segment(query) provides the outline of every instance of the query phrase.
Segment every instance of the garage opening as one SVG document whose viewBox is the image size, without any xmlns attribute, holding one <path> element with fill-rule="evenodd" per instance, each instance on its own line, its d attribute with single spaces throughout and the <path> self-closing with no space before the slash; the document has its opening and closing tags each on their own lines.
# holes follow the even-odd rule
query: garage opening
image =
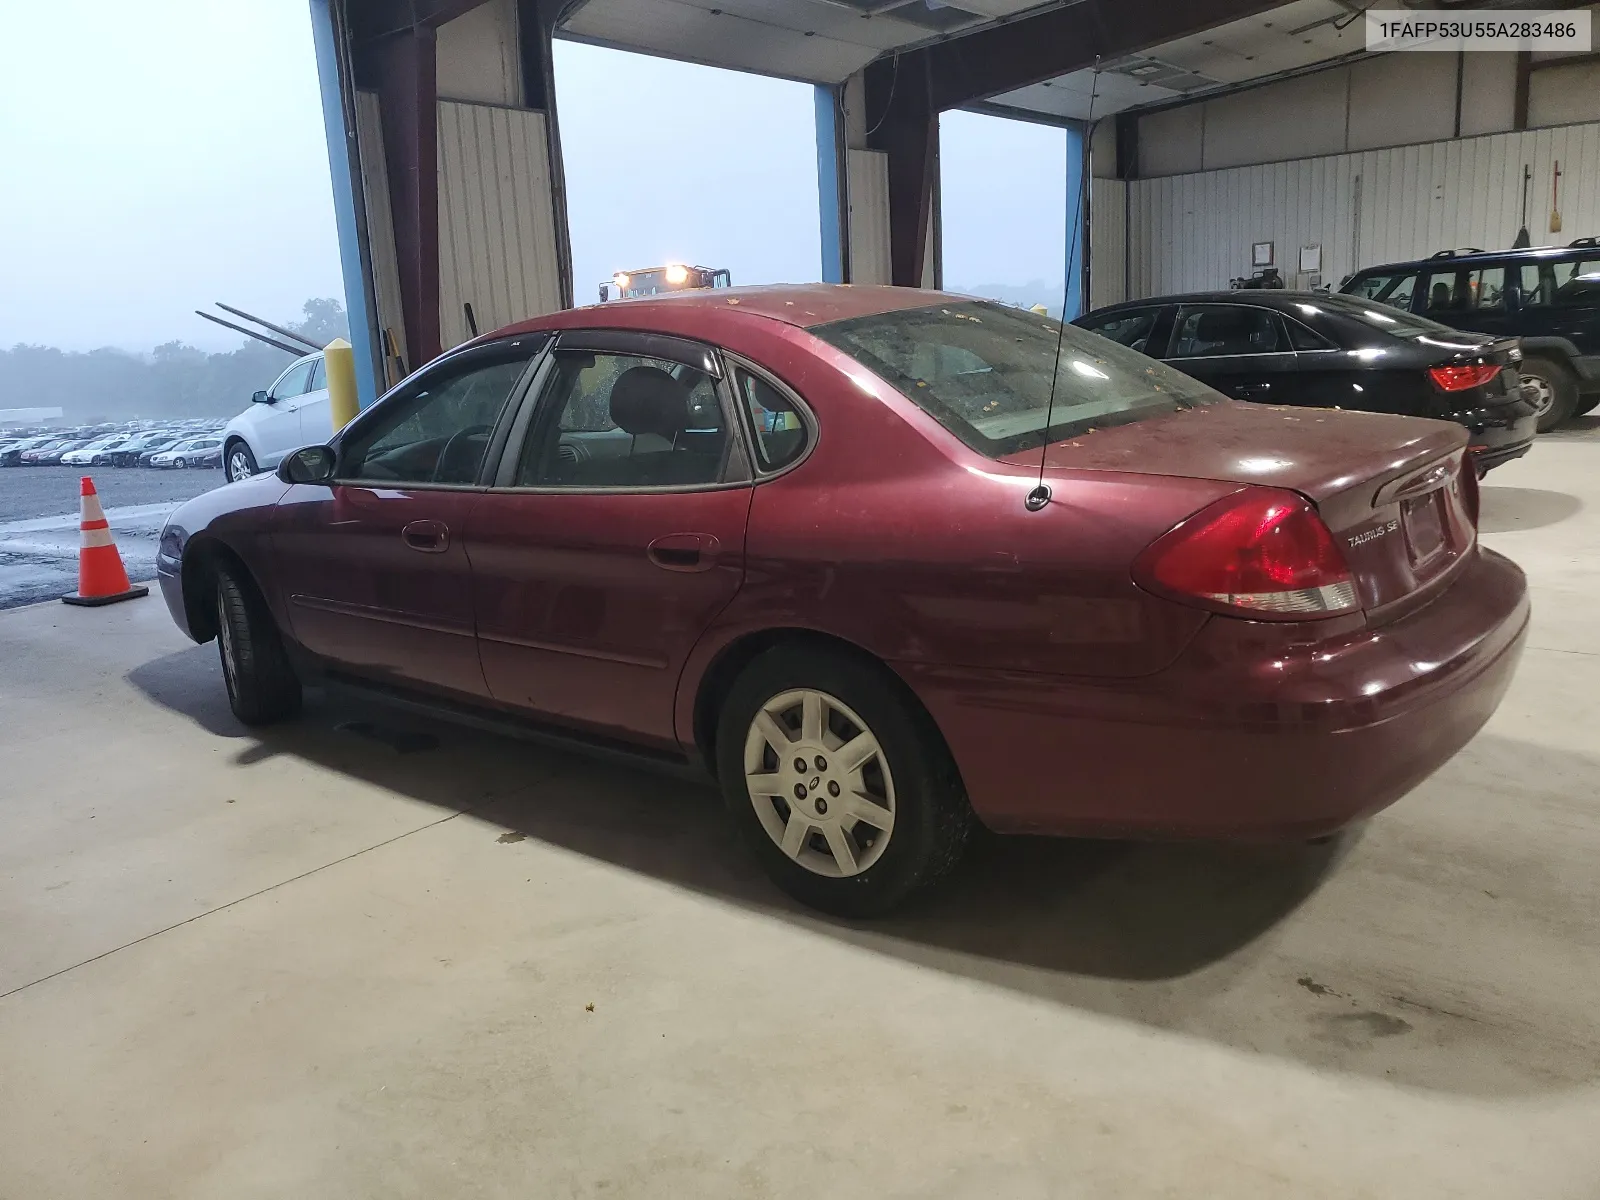
<svg viewBox="0 0 1600 1200">
<path fill-rule="evenodd" d="M 964 111 L 950 111 L 940 117 L 940 213 L 944 284 L 948 289 L 1025 307 L 1043 304 L 1053 315 L 1061 315 L 1064 302 L 1068 320 L 1081 311 L 1083 221 L 1073 219 L 1080 193 L 1082 138 L 1077 129 L 1041 124 Z M 1079 243 L 1068 266 L 1069 228 Z"/>
<path fill-rule="evenodd" d="M 577 303 L 594 303 L 618 274 L 671 265 L 707 268 L 733 284 L 812 281 L 820 278 L 821 261 L 815 140 L 814 89 L 809 85 L 559 40 L 553 46 Z"/>
</svg>

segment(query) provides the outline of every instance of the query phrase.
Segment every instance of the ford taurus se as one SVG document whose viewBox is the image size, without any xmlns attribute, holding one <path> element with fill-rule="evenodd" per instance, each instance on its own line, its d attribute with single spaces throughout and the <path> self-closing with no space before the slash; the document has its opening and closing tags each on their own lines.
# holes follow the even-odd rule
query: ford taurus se
<svg viewBox="0 0 1600 1200">
<path fill-rule="evenodd" d="M 956 863 L 975 820 L 997 831 L 1084 836 L 1291 839 L 1321 837 L 1393 803 L 1451 757 L 1493 713 L 1519 657 L 1530 611 L 1522 572 L 1476 540 L 1477 490 L 1460 425 L 1407 417 L 1242 404 L 1103 337 L 998 304 L 909 289 L 814 286 L 690 293 L 551 314 L 456 348 L 403 382 L 330 442 L 288 454 L 276 473 L 234 483 L 179 507 L 163 532 L 157 567 L 172 616 L 194 641 L 217 639 L 232 711 L 250 725 L 292 716 L 307 682 L 333 682 L 451 715 L 612 748 L 713 774 L 756 856 L 779 884 L 805 903 L 842 914 L 883 912 Z"/>
</svg>

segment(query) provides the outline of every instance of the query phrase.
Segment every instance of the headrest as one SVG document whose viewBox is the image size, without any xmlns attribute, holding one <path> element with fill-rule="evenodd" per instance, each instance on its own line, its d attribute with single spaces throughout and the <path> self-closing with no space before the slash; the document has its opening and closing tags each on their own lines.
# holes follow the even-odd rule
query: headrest
<svg viewBox="0 0 1600 1200">
<path fill-rule="evenodd" d="M 688 427 L 690 387 L 658 367 L 637 366 L 624 371 L 615 381 L 610 396 L 610 414 L 612 422 L 631 435 L 655 434 L 671 440 Z"/>
</svg>

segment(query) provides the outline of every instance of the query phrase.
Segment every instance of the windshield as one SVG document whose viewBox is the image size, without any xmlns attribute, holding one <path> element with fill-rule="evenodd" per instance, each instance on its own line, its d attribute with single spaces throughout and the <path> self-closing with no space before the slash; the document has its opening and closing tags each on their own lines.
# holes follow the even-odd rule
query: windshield
<svg viewBox="0 0 1600 1200">
<path fill-rule="evenodd" d="M 1209 387 L 1099 335 L 1037 314 L 979 300 L 883 313 L 814 327 L 809 331 L 855 358 L 920 406 L 972 449 L 997 458 L 1110 426 L 1127 424 L 1224 399 Z"/>
<path fill-rule="evenodd" d="M 1382 304 L 1363 300 L 1347 294 L 1320 295 L 1298 307 L 1314 311 L 1320 309 L 1353 317 L 1394 336 L 1411 340 L 1433 340 L 1444 337 L 1458 343 L 1463 335 L 1462 331 L 1424 317 Z"/>
</svg>

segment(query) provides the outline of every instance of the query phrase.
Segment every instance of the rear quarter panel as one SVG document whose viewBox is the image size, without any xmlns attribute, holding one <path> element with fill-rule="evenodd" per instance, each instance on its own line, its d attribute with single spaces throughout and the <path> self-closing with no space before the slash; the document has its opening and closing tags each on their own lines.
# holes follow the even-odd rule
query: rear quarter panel
<svg viewBox="0 0 1600 1200">
<path fill-rule="evenodd" d="M 1234 484 L 1107 471 L 1052 472 L 1054 499 L 1042 512 L 1029 513 L 1023 503 L 1038 474 L 972 452 L 920 409 L 846 356 L 795 329 L 772 345 L 736 347 L 799 391 L 817 415 L 817 445 L 799 467 L 755 486 L 748 529 L 745 586 L 695 649 L 680 686 L 677 729 L 686 742 L 692 737 L 693 705 L 700 681 L 720 653 L 745 635 L 776 627 L 816 630 L 850 642 L 891 664 L 910 662 L 1094 677 L 1128 677 L 1156 673 L 1174 659 L 1207 619 L 1204 613 L 1151 596 L 1134 586 L 1129 569 L 1135 554 L 1178 521 L 1235 488 Z"/>
</svg>

